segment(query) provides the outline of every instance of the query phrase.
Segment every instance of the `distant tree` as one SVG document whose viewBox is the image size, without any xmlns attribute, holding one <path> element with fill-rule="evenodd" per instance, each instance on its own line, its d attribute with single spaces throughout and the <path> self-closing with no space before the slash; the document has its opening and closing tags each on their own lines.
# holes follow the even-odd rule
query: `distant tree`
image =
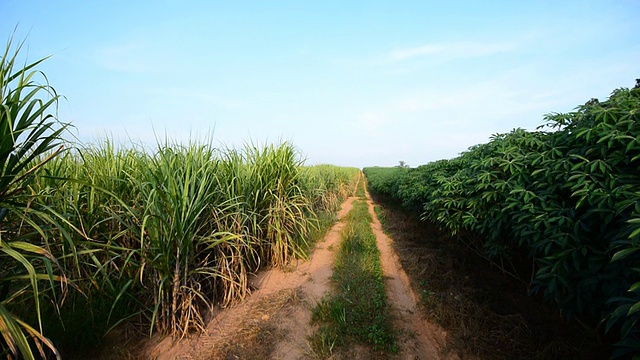
<svg viewBox="0 0 640 360">
<path fill-rule="evenodd" d="M 399 160 L 399 165 L 396 167 L 402 168 L 406 168 L 410 167 L 406 164 L 406 162 L 401 160 L 400 162 Z"/>
</svg>

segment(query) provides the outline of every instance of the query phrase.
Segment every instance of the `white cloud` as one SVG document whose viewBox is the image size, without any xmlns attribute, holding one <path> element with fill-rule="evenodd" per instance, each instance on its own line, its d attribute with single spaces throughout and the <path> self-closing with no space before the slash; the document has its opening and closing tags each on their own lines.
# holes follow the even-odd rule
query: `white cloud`
<svg viewBox="0 0 640 360">
<path fill-rule="evenodd" d="M 377 113 L 371 112 L 362 113 L 357 115 L 355 123 L 359 131 L 363 131 L 368 134 L 376 134 L 388 124 L 388 119 L 384 115 Z"/>
<path fill-rule="evenodd" d="M 395 109 L 400 112 L 413 112 L 417 111 L 441 109 L 460 105 L 460 101 L 465 99 L 468 95 L 458 94 L 448 94 L 432 92 L 428 93 L 410 95 L 403 99 L 401 99 L 396 102 Z"/>
<path fill-rule="evenodd" d="M 487 56 L 505 52 L 515 49 L 515 45 L 507 43 L 485 43 L 463 42 L 451 42 L 453 43 L 433 44 L 428 44 L 416 47 L 408 48 L 392 51 L 389 55 L 390 60 L 401 61 L 411 58 L 427 56 L 434 56 L 449 59 L 478 57 Z"/>
<path fill-rule="evenodd" d="M 518 49 L 515 43 L 505 42 L 488 43 L 476 42 L 450 42 L 446 43 L 425 44 L 420 46 L 398 49 L 363 58 L 338 58 L 330 59 L 330 63 L 340 66 L 345 66 L 357 68 L 364 68 L 396 65 L 409 59 L 422 58 L 440 63 L 456 59 L 471 58 L 475 58 L 494 55 Z M 404 69 L 396 70 L 402 73 L 409 73 L 411 70 Z"/>
<path fill-rule="evenodd" d="M 180 87 L 155 87 L 146 90 L 146 93 L 157 96 L 161 99 L 166 99 L 171 102 L 184 104 L 187 106 L 200 106 L 208 108 L 214 106 L 229 110 L 234 110 L 246 107 L 246 102 L 242 100 L 226 96 L 220 96 L 209 90 L 202 88 L 187 89 Z"/>
<path fill-rule="evenodd" d="M 169 63 L 170 55 L 169 51 L 164 51 L 165 47 L 143 41 L 135 40 L 130 40 L 122 44 L 102 46 L 94 51 L 94 60 L 101 66 L 109 70 L 127 73 L 155 73 L 170 70 L 171 66 Z"/>
<path fill-rule="evenodd" d="M 442 46 L 434 45 L 425 45 L 418 47 L 404 49 L 393 51 L 390 55 L 392 59 L 397 60 L 403 60 L 412 57 L 424 55 L 435 54 L 442 52 Z"/>
</svg>

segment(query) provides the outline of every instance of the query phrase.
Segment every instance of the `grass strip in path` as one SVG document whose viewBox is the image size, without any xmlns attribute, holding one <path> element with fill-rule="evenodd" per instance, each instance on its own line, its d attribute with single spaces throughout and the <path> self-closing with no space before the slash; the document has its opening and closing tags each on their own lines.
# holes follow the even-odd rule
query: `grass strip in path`
<svg viewBox="0 0 640 360">
<path fill-rule="evenodd" d="M 311 340 L 314 350 L 319 357 L 327 357 L 332 355 L 335 346 L 343 346 L 354 343 L 369 344 L 376 352 L 397 352 L 396 337 L 392 324 L 380 261 L 380 252 L 376 245 L 376 239 L 371 229 L 372 218 L 368 211 L 368 205 L 364 200 L 355 201 L 353 208 L 346 218 L 347 222 L 342 232 L 342 241 L 335 262 L 332 279 L 334 289 L 333 294 L 323 298 L 313 310 L 312 319 L 320 327 Z"/>
</svg>

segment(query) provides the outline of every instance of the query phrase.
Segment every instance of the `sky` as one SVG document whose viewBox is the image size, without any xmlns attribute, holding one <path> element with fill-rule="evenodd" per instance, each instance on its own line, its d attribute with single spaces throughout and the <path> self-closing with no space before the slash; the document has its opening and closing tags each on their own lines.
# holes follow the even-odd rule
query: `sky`
<svg viewBox="0 0 640 360">
<path fill-rule="evenodd" d="M 615 88 L 632 87 L 640 73 L 640 0 L 596 1 L 254 1 L 72 1 L 0 0 L 0 40 L 7 42 L 12 35 L 15 42 L 26 41 L 23 54 L 30 62 L 51 55 L 39 68 L 63 99 L 59 105 L 59 120 L 73 124 L 72 136 L 84 143 L 101 142 L 108 136 L 124 146 L 133 142 L 151 145 L 167 137 L 177 142 L 211 141 L 218 147 L 239 147 L 245 144 L 292 142 L 309 165 L 327 163 L 343 166 L 396 166 L 400 160 L 411 166 L 454 157 L 471 146 L 487 142 L 492 134 L 508 132 L 517 127 L 532 130 L 544 123 L 544 114 L 570 111 L 592 98 L 606 99 Z"/>
</svg>

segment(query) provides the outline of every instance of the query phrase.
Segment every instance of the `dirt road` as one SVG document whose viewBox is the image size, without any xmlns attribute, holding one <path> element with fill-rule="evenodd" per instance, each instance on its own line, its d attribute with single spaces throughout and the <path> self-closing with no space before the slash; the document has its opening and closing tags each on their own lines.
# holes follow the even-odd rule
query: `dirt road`
<svg viewBox="0 0 640 360">
<path fill-rule="evenodd" d="M 330 288 L 333 260 L 340 241 L 340 232 L 345 223 L 341 220 L 350 210 L 356 197 L 350 197 L 342 205 L 337 215 L 337 221 L 322 241 L 317 243 L 309 261 L 298 261 L 290 270 L 273 269 L 264 271 L 250 280 L 254 291 L 249 299 L 238 305 L 220 310 L 214 316 L 205 333 L 196 338 L 183 340 L 175 345 L 168 338 L 148 349 L 147 357 L 157 359 L 307 359 L 316 358 L 309 340 L 315 329 L 311 324 L 311 310 Z M 372 226 L 381 254 L 381 261 L 386 283 L 387 294 L 395 319 L 396 328 L 400 331 L 399 354 L 383 356 L 394 359 L 457 359 L 456 355 L 450 352 L 443 358 L 441 349 L 445 348 L 445 331 L 421 318 L 418 308 L 418 299 L 410 287 L 409 279 L 403 270 L 397 256 L 391 246 L 392 240 L 383 233 L 380 223 L 374 211 L 374 205 L 368 193 L 369 210 L 374 220 Z M 335 358 L 362 358 L 381 357 L 360 346 L 350 349 L 336 349 Z"/>
</svg>

